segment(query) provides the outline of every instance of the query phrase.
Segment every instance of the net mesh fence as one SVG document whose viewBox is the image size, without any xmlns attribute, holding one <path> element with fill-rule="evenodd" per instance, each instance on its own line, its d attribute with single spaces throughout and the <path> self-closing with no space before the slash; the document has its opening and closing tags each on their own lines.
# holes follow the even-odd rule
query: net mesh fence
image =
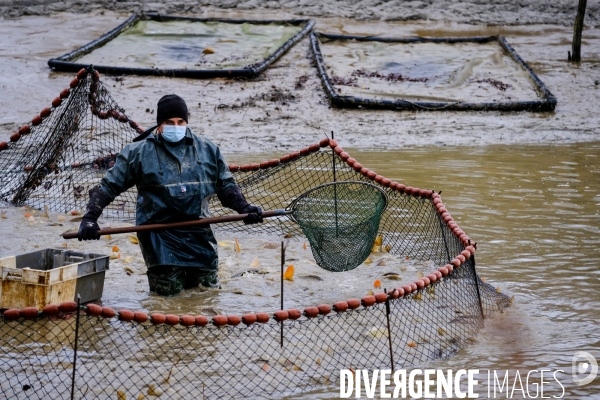
<svg viewBox="0 0 600 400">
<path fill-rule="evenodd" d="M 272 314 L 261 313 L 242 317 L 163 316 L 121 311 L 115 314 L 112 310 L 91 305 L 78 307 L 74 312 L 30 312 L 7 310 L 0 315 L 0 391 L 2 397 L 20 399 L 138 399 L 156 395 L 169 399 L 210 398 L 271 398 L 338 387 L 340 369 L 400 369 L 450 356 L 474 340 L 487 315 L 510 306 L 509 298 L 478 278 L 469 239 L 451 219 L 438 194 L 394 183 L 361 166 L 330 139 L 302 150 L 261 164 L 230 165 L 230 169 L 248 201 L 265 209 L 293 208 L 294 202 L 315 187 L 333 182 L 356 181 L 374 184 L 384 193 L 388 204 L 382 212 L 378 230 L 384 250 L 401 257 L 432 262 L 436 273 L 386 294 L 338 302 L 333 306 L 315 306 L 308 297 L 306 309 Z M 141 129 L 118 107 L 93 71 L 80 76 L 67 97 L 27 132 L 6 145 L 0 155 L 1 199 L 14 204 L 64 211 L 83 208 L 87 201 L 86 191 L 98 183 L 120 149 Z M 289 216 L 280 216 L 256 225 L 233 223 L 217 228 L 304 239 L 301 227 Z M 105 218 L 134 219 L 135 190 L 121 195 L 105 213 Z M 211 203 L 213 216 L 231 214 L 216 201 Z"/>
<path fill-rule="evenodd" d="M 478 331 L 483 326 L 482 307 L 485 314 L 508 306 L 508 300 L 487 284 L 480 282 L 474 272 L 473 263 L 467 263 L 426 289 L 389 301 L 389 316 L 385 303 L 339 312 L 278 322 L 272 319 L 262 323 L 216 326 L 190 326 L 144 323 L 89 315 L 83 306 L 79 316 L 70 314 L 32 319 L 9 320 L 0 317 L 0 356 L 2 392 L 7 398 L 52 399 L 72 398 L 83 399 L 137 399 L 156 395 L 170 399 L 209 398 L 278 398 L 288 395 L 339 387 L 339 370 L 390 369 L 393 361 L 395 370 L 451 356 L 464 346 L 473 342 Z M 477 294 L 477 283 L 482 291 L 484 301 L 480 305 Z M 74 343 L 77 342 L 76 365 L 74 361 Z"/>
<path fill-rule="evenodd" d="M 0 143 L 0 200 L 19 206 L 24 205 L 39 209 L 46 207 L 50 210 L 64 213 L 84 209 L 89 200 L 88 191 L 99 182 L 109 168 L 113 166 L 119 151 L 137 135 L 141 128 L 125 114 L 111 96 L 107 88 L 100 80 L 98 72 L 83 70 L 59 96 L 52 101 L 52 106 L 44 109 L 29 122 L 12 135 L 8 143 Z M 135 191 L 129 191 L 118 196 L 105 213 L 112 218 L 134 219 L 136 197 Z"/>
</svg>

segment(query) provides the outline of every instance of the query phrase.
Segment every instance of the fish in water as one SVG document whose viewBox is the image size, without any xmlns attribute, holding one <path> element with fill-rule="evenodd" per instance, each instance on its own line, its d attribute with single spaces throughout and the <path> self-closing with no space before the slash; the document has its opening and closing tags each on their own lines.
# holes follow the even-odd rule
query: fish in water
<svg viewBox="0 0 600 400">
<path fill-rule="evenodd" d="M 234 278 L 243 276 L 246 274 L 267 274 L 270 272 L 267 270 L 261 270 L 254 268 L 252 268 L 245 271 L 234 274 L 231 278 L 233 279 Z"/>
<path fill-rule="evenodd" d="M 293 281 L 294 271 L 294 266 L 292 265 L 290 265 L 286 270 L 283 276 L 283 279 L 286 280 Z"/>
<path fill-rule="evenodd" d="M 296 277 L 309 280 L 322 281 L 324 280 L 320 277 L 315 275 L 299 275 Z"/>
</svg>

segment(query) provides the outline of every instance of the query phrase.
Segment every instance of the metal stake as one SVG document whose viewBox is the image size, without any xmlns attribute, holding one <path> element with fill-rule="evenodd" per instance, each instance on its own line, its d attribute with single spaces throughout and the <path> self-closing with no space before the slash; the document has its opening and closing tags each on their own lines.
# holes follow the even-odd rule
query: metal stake
<svg viewBox="0 0 600 400">
<path fill-rule="evenodd" d="M 280 309 L 283 310 L 284 306 L 284 274 L 285 254 L 285 250 L 284 241 L 282 241 L 281 244 L 281 287 L 280 291 L 281 303 Z M 281 326 L 280 337 L 280 344 L 283 349 L 284 331 L 283 321 L 280 321 Z"/>
<path fill-rule="evenodd" d="M 388 296 L 385 303 L 386 307 L 386 314 L 387 322 L 388 336 L 389 348 L 390 352 L 391 368 L 392 373 L 395 371 L 393 354 L 393 350 L 391 334 L 390 313 L 391 313 L 389 296 Z M 387 295 L 387 289 L 384 289 L 384 291 Z"/>
<path fill-rule="evenodd" d="M 336 238 L 338 234 L 338 217 L 337 196 L 337 188 L 335 184 L 334 187 L 334 200 L 335 214 L 336 234 Z M 337 182 L 336 175 L 336 165 L 335 152 L 333 148 L 332 149 L 332 160 L 333 178 L 333 182 Z M 332 141 L 334 138 L 334 133 L 333 131 L 331 132 L 332 136 Z"/>
<path fill-rule="evenodd" d="M 71 400 L 74 400 L 75 381 L 77 354 L 78 334 L 80 318 L 79 314 L 80 308 L 80 296 L 78 292 L 77 297 L 77 307 L 75 335 L 74 350 L 72 377 L 71 396 Z"/>
<path fill-rule="evenodd" d="M 482 320 L 485 320 L 483 308 L 481 295 L 480 292 L 479 282 L 479 278 L 476 272 L 475 265 L 475 260 L 474 255 L 471 255 L 471 259 L 473 264 L 473 271 L 476 288 L 477 294 L 479 301 L 480 309 Z"/>
</svg>

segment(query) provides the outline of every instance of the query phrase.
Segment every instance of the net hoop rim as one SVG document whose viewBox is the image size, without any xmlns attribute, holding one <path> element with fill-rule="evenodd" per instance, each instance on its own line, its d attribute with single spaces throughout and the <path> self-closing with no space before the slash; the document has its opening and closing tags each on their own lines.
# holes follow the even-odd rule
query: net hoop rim
<svg viewBox="0 0 600 400">
<path fill-rule="evenodd" d="M 299 224 L 295 217 L 295 208 L 297 203 L 313 192 L 322 188 L 335 185 L 342 184 L 358 184 L 371 187 L 373 189 L 375 189 L 382 195 L 384 203 L 381 214 L 386 211 L 389 201 L 388 196 L 384 189 L 380 187 L 369 182 L 362 181 L 358 180 L 348 180 L 346 181 L 341 181 L 331 182 L 319 185 L 308 190 L 303 193 L 291 202 L 285 209 L 287 211 L 292 211 L 290 217 L 294 222 Z"/>
</svg>

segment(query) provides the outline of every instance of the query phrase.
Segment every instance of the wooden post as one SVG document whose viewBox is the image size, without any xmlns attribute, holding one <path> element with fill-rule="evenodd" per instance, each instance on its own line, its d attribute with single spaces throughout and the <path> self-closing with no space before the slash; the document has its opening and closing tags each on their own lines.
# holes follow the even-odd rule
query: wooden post
<svg viewBox="0 0 600 400">
<path fill-rule="evenodd" d="M 584 22 L 585 11 L 586 11 L 587 0 L 579 0 L 576 19 L 575 19 L 573 39 L 572 46 L 572 50 L 571 61 L 576 62 L 581 62 L 581 45 L 582 33 Z"/>
</svg>

